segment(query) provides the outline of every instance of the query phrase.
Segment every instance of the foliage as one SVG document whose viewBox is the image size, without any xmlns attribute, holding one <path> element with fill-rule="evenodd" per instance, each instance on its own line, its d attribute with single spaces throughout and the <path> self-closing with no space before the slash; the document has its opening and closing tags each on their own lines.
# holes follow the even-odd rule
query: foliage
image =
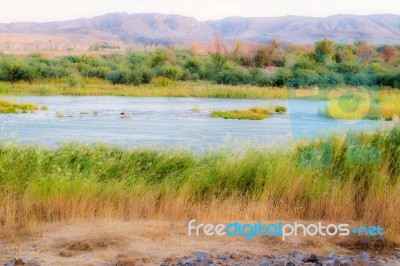
<svg viewBox="0 0 400 266">
<path fill-rule="evenodd" d="M 394 206 L 399 206 L 400 170 L 400 130 L 396 128 L 390 131 L 356 135 L 350 134 L 345 138 L 337 136 L 304 143 L 287 150 L 275 150 L 263 147 L 234 152 L 224 150 L 197 155 L 183 151 L 169 151 L 149 149 L 127 149 L 98 145 L 63 144 L 57 147 L 26 146 L 0 143 L 0 166 L 2 170 L 0 182 L 0 207 L 1 229 L 18 232 L 39 222 L 67 222 L 71 220 L 89 220 L 103 218 L 127 220 L 143 218 L 152 219 L 186 220 L 205 216 L 211 219 L 241 219 L 268 220 L 272 214 L 280 212 L 281 219 L 314 220 L 328 220 L 334 223 L 350 220 L 360 224 L 378 224 L 385 228 L 385 237 L 390 241 L 399 242 L 400 211 Z M 375 159 L 374 163 L 357 161 L 359 157 Z"/>
<path fill-rule="evenodd" d="M 125 53 L 119 53 L 99 55 L 86 54 L 49 58 L 39 54 L 33 54 L 25 56 L 0 55 L 0 81 L 5 81 L 13 84 L 17 82 L 40 83 L 44 81 L 58 79 L 64 79 L 69 87 L 83 86 L 83 78 L 104 80 L 114 84 L 140 85 L 150 83 L 155 77 L 165 77 L 174 81 L 183 80 L 205 80 L 228 85 L 250 84 L 260 86 L 289 87 L 293 88 L 318 86 L 323 88 L 341 85 L 362 86 L 385 86 L 395 88 L 400 88 L 400 51 L 397 46 L 384 45 L 377 47 L 361 41 L 351 44 L 338 44 L 326 39 L 319 41 L 313 46 L 290 45 L 282 46 L 277 40 L 264 44 L 237 42 L 230 52 L 220 36 L 216 36 L 215 44 L 201 52 L 200 44 L 194 45 L 192 51 L 170 47 L 160 47 L 148 50 L 130 50 Z"/>
</svg>

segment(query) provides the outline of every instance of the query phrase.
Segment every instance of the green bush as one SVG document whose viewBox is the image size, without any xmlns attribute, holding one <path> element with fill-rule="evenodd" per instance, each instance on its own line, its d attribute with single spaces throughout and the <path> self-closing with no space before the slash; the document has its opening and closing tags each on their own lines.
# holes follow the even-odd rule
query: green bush
<svg viewBox="0 0 400 266">
<path fill-rule="evenodd" d="M 115 71 L 111 71 L 107 76 L 106 79 L 111 82 L 111 83 L 115 85 L 116 84 L 124 84 L 126 80 L 125 81 L 125 77 L 124 72 L 123 72 L 120 70 L 113 70 Z"/>
<path fill-rule="evenodd" d="M 373 86 L 377 86 L 377 79 L 373 72 L 371 71 L 360 71 L 362 72 L 351 73 L 347 73 L 344 75 L 346 83 L 347 84 L 354 86 L 367 86 L 371 87 Z"/>
<path fill-rule="evenodd" d="M 283 106 L 275 106 L 275 112 L 278 113 L 286 113 L 287 111 L 287 107 Z"/>
<path fill-rule="evenodd" d="M 216 78 L 216 82 L 220 84 L 233 85 L 239 85 L 245 83 L 247 83 L 249 79 L 249 75 L 244 70 L 237 68 L 235 68 L 231 70 L 224 70 L 218 74 Z"/>
<path fill-rule="evenodd" d="M 288 68 L 282 68 L 277 71 L 271 76 L 271 84 L 272 86 L 281 87 L 286 86 L 286 85 L 288 81 L 292 76 L 291 70 Z"/>
<path fill-rule="evenodd" d="M 334 87 L 340 84 L 343 84 L 345 80 L 344 79 L 343 75 L 342 75 L 338 73 L 327 73 L 329 74 L 324 74 L 319 76 L 317 80 L 317 83 L 320 88 L 327 88 Z"/>
<path fill-rule="evenodd" d="M 306 87 L 314 85 L 316 85 L 319 77 L 318 73 L 314 70 L 310 69 L 301 69 L 297 68 L 293 71 L 293 75 L 287 82 L 287 86 L 293 88 Z"/>
<path fill-rule="evenodd" d="M 389 60 L 383 53 L 384 46 L 378 48 L 365 42 L 361 42 L 351 45 L 335 44 L 328 40 L 322 40 L 313 47 L 295 46 L 287 46 L 283 49 L 277 41 L 258 47 L 250 47 L 246 50 L 245 44 L 237 44 L 232 50 L 218 53 L 196 54 L 187 50 L 167 47 L 137 51 L 130 50 L 125 54 L 118 53 L 99 55 L 71 55 L 54 58 L 46 58 L 39 54 L 23 56 L 0 55 L 0 81 L 5 81 L 13 83 L 21 81 L 38 82 L 48 79 L 57 79 L 64 78 L 69 81 L 69 85 L 78 86 L 70 77 L 76 74 L 80 77 L 108 80 L 113 84 L 129 84 L 138 85 L 151 82 L 153 78 L 158 76 L 165 77 L 171 80 L 206 80 L 229 85 L 251 84 L 258 86 L 273 86 L 280 87 L 287 86 L 297 88 L 317 85 L 322 88 L 345 84 L 353 86 L 384 86 L 396 88 L 400 86 L 400 59 L 396 58 Z M 273 74 L 266 73 L 262 68 L 269 65 L 275 65 L 279 69 Z M 258 66 L 249 71 L 250 66 Z"/>
<path fill-rule="evenodd" d="M 249 81 L 251 85 L 262 86 L 271 86 L 272 84 L 272 80 L 270 75 L 268 75 L 261 70 L 259 69 L 252 69 L 249 74 Z"/>
</svg>

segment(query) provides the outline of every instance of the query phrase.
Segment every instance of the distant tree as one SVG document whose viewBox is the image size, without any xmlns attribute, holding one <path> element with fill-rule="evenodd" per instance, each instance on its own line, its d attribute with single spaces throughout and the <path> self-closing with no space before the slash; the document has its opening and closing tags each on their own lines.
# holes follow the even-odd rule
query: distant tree
<svg viewBox="0 0 400 266">
<path fill-rule="evenodd" d="M 280 49 L 280 42 L 277 40 L 273 40 L 270 44 L 260 47 L 256 52 L 253 61 L 255 66 L 258 67 L 266 67 L 266 66 L 279 64 L 280 67 L 283 63 L 283 54 L 281 50 Z"/>
<path fill-rule="evenodd" d="M 150 63 L 153 68 L 161 65 L 165 62 L 169 60 L 169 57 L 167 51 L 163 49 L 160 49 L 153 53 L 153 54 L 151 57 L 151 63 Z"/>
<path fill-rule="evenodd" d="M 227 61 L 226 55 L 227 53 L 227 49 L 226 45 L 223 41 L 220 33 L 216 33 L 218 34 L 215 34 L 214 42 L 214 46 L 215 52 L 211 54 L 212 59 L 214 63 L 214 64 L 217 68 L 221 68 L 223 64 Z"/>
<path fill-rule="evenodd" d="M 23 61 L 21 60 L 8 60 L 3 64 L 1 72 L 2 74 L 2 78 L 6 81 L 10 82 L 13 84 L 18 81 L 23 80 L 27 76 L 26 67 Z"/>
<path fill-rule="evenodd" d="M 235 43 L 231 52 L 230 55 L 231 60 L 232 60 L 235 62 L 243 65 L 245 62 L 243 61 L 245 61 L 243 53 L 243 42 L 239 41 Z"/>
<path fill-rule="evenodd" d="M 217 55 L 224 56 L 227 54 L 227 47 L 223 40 L 220 33 L 216 33 L 215 36 L 214 40 L 215 52 Z"/>
<path fill-rule="evenodd" d="M 374 47 L 370 45 L 369 45 L 367 41 L 357 41 L 359 42 L 355 42 L 354 44 L 357 50 L 357 53 L 358 59 L 361 63 L 365 64 L 369 64 L 376 55 L 376 52 Z"/>
<path fill-rule="evenodd" d="M 380 52 L 381 56 L 384 60 L 386 63 L 390 61 L 394 58 L 396 49 L 395 47 L 387 45 L 386 45 L 382 47 L 381 46 Z"/>
<path fill-rule="evenodd" d="M 192 42 L 190 45 L 190 51 L 192 51 L 192 53 L 197 54 L 201 53 L 200 52 L 200 46 L 198 42 Z"/>
<path fill-rule="evenodd" d="M 315 44 L 315 48 L 314 51 L 315 55 L 315 59 L 319 62 L 325 63 L 331 61 L 334 50 L 334 45 L 333 41 L 327 39 L 323 39 Z"/>
<path fill-rule="evenodd" d="M 351 44 L 340 44 L 335 46 L 335 50 L 333 58 L 334 58 L 337 63 L 354 64 L 357 60 L 357 50 L 355 46 Z"/>
</svg>

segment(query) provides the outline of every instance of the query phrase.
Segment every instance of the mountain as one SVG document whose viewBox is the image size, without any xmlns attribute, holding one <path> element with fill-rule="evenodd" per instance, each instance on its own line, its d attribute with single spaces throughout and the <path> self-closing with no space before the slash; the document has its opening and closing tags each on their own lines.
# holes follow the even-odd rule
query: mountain
<svg viewBox="0 0 400 266">
<path fill-rule="evenodd" d="M 323 18 L 294 16 L 263 18 L 251 18 L 233 17 L 215 21 L 210 21 L 206 22 L 207 25 L 220 32 L 223 37 L 245 39 L 250 40 L 267 41 L 273 38 L 278 38 L 283 42 L 306 43 L 314 42 L 323 38 L 328 38 L 340 42 L 353 42 L 359 40 L 366 40 L 373 43 L 400 43 L 400 15 L 395 15 L 386 14 L 384 15 L 370 15 L 366 16 L 348 15 L 336 15 Z"/>
<path fill-rule="evenodd" d="M 220 20 L 202 22 L 190 17 L 175 15 L 148 13 L 129 14 L 125 13 L 114 13 L 90 18 L 82 18 L 70 21 L 48 22 L 43 23 L 27 22 L 0 24 L 0 50 L 29 50 L 52 49 L 56 50 L 77 49 L 86 49 L 95 43 L 109 43 L 123 47 L 131 43 L 156 44 L 187 44 L 195 41 L 200 42 L 206 42 L 212 40 L 216 32 L 220 32 L 225 41 L 242 40 L 265 42 L 278 37 L 281 42 L 300 43 L 312 43 L 323 38 L 328 38 L 340 42 L 353 42 L 357 40 L 366 40 L 372 43 L 379 44 L 383 43 L 400 44 L 400 16 L 388 14 L 360 16 L 356 15 L 336 15 L 322 18 L 316 17 L 291 16 L 275 17 L 231 17 Z"/>
</svg>

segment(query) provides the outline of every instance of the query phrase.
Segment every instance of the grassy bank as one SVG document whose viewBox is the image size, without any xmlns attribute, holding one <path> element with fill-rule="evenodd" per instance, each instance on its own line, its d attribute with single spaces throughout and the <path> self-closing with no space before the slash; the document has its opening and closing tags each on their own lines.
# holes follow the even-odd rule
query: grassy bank
<svg viewBox="0 0 400 266">
<path fill-rule="evenodd" d="M 246 85 L 234 86 L 220 85 L 202 81 L 194 82 L 175 82 L 167 86 L 160 86 L 156 84 L 147 84 L 134 86 L 132 85 L 113 85 L 104 81 L 96 79 L 84 79 L 84 86 L 69 86 L 65 80 L 60 79 L 50 80 L 41 83 L 28 83 L 22 82 L 13 84 L 4 82 L 0 82 L 0 95 L 7 95 L 24 96 L 28 95 L 47 96 L 63 95 L 84 96 L 104 96 L 108 95 L 119 96 L 146 97 L 194 97 L 209 98 L 268 99 L 285 99 L 289 97 L 287 89 L 268 87 L 269 88 Z"/>
<path fill-rule="evenodd" d="M 261 99 L 298 99 L 321 100 L 335 99 L 344 94 L 353 93 L 357 94 L 358 91 L 363 91 L 363 87 L 339 86 L 329 89 L 317 89 L 319 87 L 290 89 L 286 87 L 264 87 L 248 85 L 243 85 L 233 86 L 217 84 L 205 81 L 177 81 L 165 86 L 153 83 L 149 84 L 135 85 L 114 85 L 108 82 L 102 80 L 90 78 L 84 78 L 81 85 L 69 86 L 67 79 L 49 79 L 34 83 L 20 82 L 16 83 L 0 82 L 0 96 L 26 96 L 30 95 L 41 96 L 55 96 L 59 95 L 80 96 L 121 96 L 144 97 L 188 97 L 211 98 Z M 400 90 L 382 87 L 375 90 L 375 94 L 381 99 L 388 101 L 400 101 Z"/>
<path fill-rule="evenodd" d="M 388 121 L 400 116 L 400 102 L 397 94 L 389 91 L 371 91 L 350 89 L 345 92 L 339 93 L 332 90 L 329 100 L 328 105 L 323 113 L 327 117 L 336 119 L 353 120 L 365 119 L 376 120 L 386 120 Z"/>
<path fill-rule="evenodd" d="M 240 153 L 225 151 L 198 156 L 182 151 L 128 150 L 100 145 L 91 146 L 65 145 L 55 149 L 7 144 L 0 145 L 0 224 L 3 229 L 11 231 L 44 222 L 100 218 L 130 219 L 135 218 L 159 218 L 167 220 L 187 220 L 191 218 L 228 219 L 264 220 L 279 219 L 327 220 L 340 222 L 353 221 L 384 226 L 388 239 L 398 242 L 400 235 L 400 213 L 397 209 L 400 205 L 400 129 L 395 129 L 385 133 L 350 135 L 346 138 L 336 137 L 299 146 L 291 150 L 250 150 Z M 364 146 L 359 150 L 354 150 L 354 142 Z M 320 158 L 319 162 L 309 162 L 309 158 Z M 371 152 L 367 149 L 372 146 L 378 149 Z M 372 156 L 373 162 L 364 161 Z"/>
</svg>

